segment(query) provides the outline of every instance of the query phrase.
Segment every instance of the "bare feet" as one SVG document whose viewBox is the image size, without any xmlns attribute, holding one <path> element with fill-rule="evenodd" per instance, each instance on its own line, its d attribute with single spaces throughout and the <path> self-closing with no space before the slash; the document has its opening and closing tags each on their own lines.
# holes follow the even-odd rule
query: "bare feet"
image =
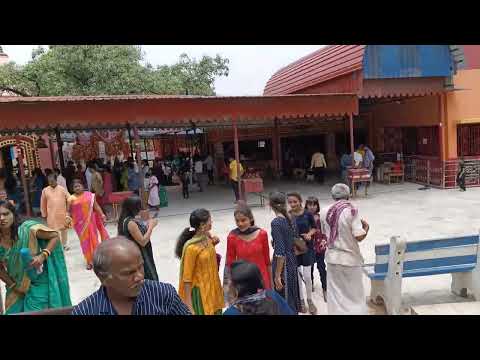
<svg viewBox="0 0 480 360">
<path fill-rule="evenodd" d="M 312 300 L 310 299 L 307 300 L 308 304 L 309 313 L 312 315 L 316 315 L 317 313 L 317 309 Z"/>
</svg>

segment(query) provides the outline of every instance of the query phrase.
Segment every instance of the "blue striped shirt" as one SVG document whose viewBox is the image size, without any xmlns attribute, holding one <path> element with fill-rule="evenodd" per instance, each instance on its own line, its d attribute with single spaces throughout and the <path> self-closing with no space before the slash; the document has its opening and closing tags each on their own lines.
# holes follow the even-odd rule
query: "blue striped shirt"
<svg viewBox="0 0 480 360">
<path fill-rule="evenodd" d="M 132 315 L 191 315 L 187 306 L 182 302 L 175 289 L 172 285 L 156 281 L 149 280 L 145 280 L 142 288 L 134 304 L 132 311 Z M 102 285 L 100 289 L 81 302 L 73 308 L 72 315 L 117 315 L 117 313 L 108 297 L 106 289 Z"/>
</svg>

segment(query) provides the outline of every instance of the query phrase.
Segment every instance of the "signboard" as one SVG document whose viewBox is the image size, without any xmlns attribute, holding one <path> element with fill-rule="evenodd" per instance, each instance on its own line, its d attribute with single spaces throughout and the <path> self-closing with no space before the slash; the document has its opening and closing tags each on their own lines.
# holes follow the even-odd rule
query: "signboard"
<svg viewBox="0 0 480 360">
<path fill-rule="evenodd" d="M 98 142 L 99 151 L 98 156 L 99 154 L 99 158 L 104 159 L 106 159 L 107 158 L 105 148 L 105 143 L 101 141 Z"/>
</svg>

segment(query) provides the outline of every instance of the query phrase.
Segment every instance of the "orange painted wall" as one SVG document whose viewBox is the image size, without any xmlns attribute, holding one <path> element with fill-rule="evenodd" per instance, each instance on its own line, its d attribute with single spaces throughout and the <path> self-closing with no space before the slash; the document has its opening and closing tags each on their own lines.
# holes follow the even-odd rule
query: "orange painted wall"
<svg viewBox="0 0 480 360">
<path fill-rule="evenodd" d="M 480 69 L 474 69 L 470 70 L 460 70 L 454 78 L 454 84 L 455 88 L 460 88 L 465 90 L 456 91 L 448 93 L 447 98 L 448 118 L 455 122 L 458 122 L 467 120 L 478 122 L 480 123 Z"/>
<path fill-rule="evenodd" d="M 448 93 L 446 97 L 447 112 L 446 121 L 447 132 L 446 145 L 447 158 L 457 158 L 457 125 L 463 123 L 480 123 L 480 69 L 470 69 L 468 70 L 460 70 L 454 77 L 454 86 L 458 89 L 464 89 Z"/>
</svg>

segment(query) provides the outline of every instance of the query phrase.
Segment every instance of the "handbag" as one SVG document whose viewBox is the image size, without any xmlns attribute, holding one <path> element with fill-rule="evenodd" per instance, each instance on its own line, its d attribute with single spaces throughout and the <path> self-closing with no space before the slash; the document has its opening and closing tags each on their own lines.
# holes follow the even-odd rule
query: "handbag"
<svg viewBox="0 0 480 360">
<path fill-rule="evenodd" d="M 306 242 L 303 238 L 294 236 L 294 251 L 295 255 L 300 255 L 305 254 L 308 250 L 308 248 Z"/>
<path fill-rule="evenodd" d="M 298 230 L 296 226 L 295 220 L 294 216 L 291 222 L 292 228 L 292 229 L 294 233 L 294 237 L 293 246 L 295 255 L 300 255 L 304 254 L 308 251 L 308 247 L 306 242 L 303 238 L 298 235 Z"/>
</svg>

